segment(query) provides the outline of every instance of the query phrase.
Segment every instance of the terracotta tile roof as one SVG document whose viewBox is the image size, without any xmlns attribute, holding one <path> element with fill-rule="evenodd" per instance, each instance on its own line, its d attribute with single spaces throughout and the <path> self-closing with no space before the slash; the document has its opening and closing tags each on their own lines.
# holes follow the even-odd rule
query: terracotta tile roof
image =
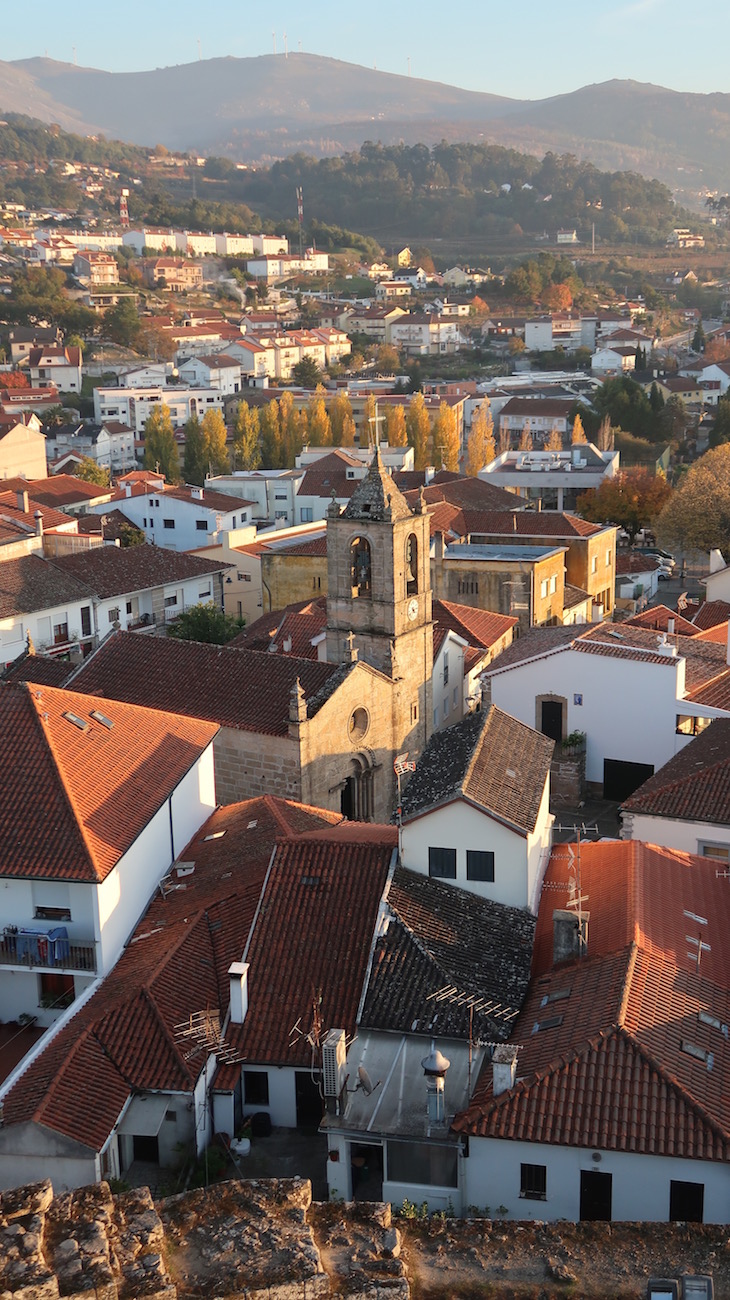
<svg viewBox="0 0 730 1300">
<path fill-rule="evenodd" d="M 22 478 L 16 478 L 4 481 L 3 487 L 14 491 L 27 489 L 34 502 L 38 502 L 41 506 L 54 507 L 60 510 L 65 506 L 87 501 L 96 501 L 111 493 L 111 489 L 102 487 L 67 474 L 59 474 L 48 478 L 28 481 Z"/>
<path fill-rule="evenodd" d="M 24 652 L 7 667 L 2 675 L 2 681 L 25 681 L 40 685 L 46 685 L 61 688 L 76 669 L 77 665 L 61 658 L 38 654 Z"/>
<path fill-rule="evenodd" d="M 720 624 L 726 624 L 730 618 L 730 603 L 720 600 L 703 602 L 692 620 L 695 627 L 705 630 Z"/>
<path fill-rule="evenodd" d="M 501 653 L 487 671 L 491 673 L 526 662 L 569 647 L 581 630 L 574 626 L 565 626 L 529 628 Z"/>
<path fill-rule="evenodd" d="M 214 738 L 218 727 L 172 714 L 163 714 L 47 686 L 40 688 L 23 683 L 8 683 L 0 687 L 0 730 L 5 742 L 5 770 L 0 792 L 0 875 L 11 877 L 102 882 Z M 94 708 L 111 721 L 111 728 L 92 718 Z M 82 730 L 67 717 L 69 712 L 89 724 Z M 31 800 L 35 815 L 27 815 Z"/>
<path fill-rule="evenodd" d="M 567 418 L 574 404 L 574 399 L 548 398 L 529 398 L 513 397 L 500 409 L 500 416 L 535 416 Z"/>
<path fill-rule="evenodd" d="M 650 630 L 623 623 L 611 632 L 605 624 L 599 624 L 589 628 L 577 638 L 575 648 L 584 652 L 606 654 L 616 658 L 616 649 L 622 657 L 632 657 L 653 662 L 674 662 L 670 655 L 662 653 L 657 654 L 657 634 Z M 685 659 L 685 685 L 689 698 L 695 699 L 694 692 L 707 685 L 723 674 L 726 667 L 726 656 L 722 646 L 706 642 L 698 636 L 680 636 L 670 639 L 672 645 L 676 644 L 679 656 Z"/>
<path fill-rule="evenodd" d="M 471 1023 L 468 1006 L 432 996 L 450 986 L 480 1003 L 473 1015 L 472 1031 L 479 1036 L 506 1038 L 527 990 L 535 920 L 527 910 L 507 907 L 400 867 L 396 871 L 387 899 L 391 918 L 386 934 L 377 940 L 361 1025 L 389 1032 L 409 1032 L 467 1039 Z"/>
<path fill-rule="evenodd" d="M 730 1063 L 730 1048 L 720 1028 L 730 1020 L 727 926 L 730 904 L 725 881 L 717 879 L 714 863 L 636 842 L 581 845 L 581 888 L 591 896 L 587 955 L 583 960 L 551 968 L 552 909 L 563 906 L 568 897 L 565 848 L 554 849 L 539 912 L 532 985 L 511 1037 L 520 1045 L 517 1086 L 494 1097 L 490 1066 L 484 1069 L 470 1108 L 457 1119 L 454 1128 L 482 1136 L 701 1159 L 727 1160 L 730 1153 L 730 1101 L 725 1084 Z M 685 935 L 694 929 L 684 910 L 710 918 L 711 952 L 704 951 L 700 970 Z"/>
<path fill-rule="evenodd" d="M 563 606 L 564 610 L 571 609 L 590 600 L 592 602 L 592 597 L 590 593 L 569 583 L 564 583 Z"/>
<path fill-rule="evenodd" d="M 338 498 L 349 498 L 359 480 L 347 477 L 347 467 L 362 470 L 362 461 L 350 455 L 344 449 L 335 449 L 308 466 L 297 492 L 298 496 L 308 496 L 330 498 L 333 490 Z"/>
<path fill-rule="evenodd" d="M 464 509 L 464 519 L 467 532 L 472 535 L 515 535 L 539 538 L 546 537 L 572 538 L 593 536 L 604 531 L 604 526 L 594 524 L 568 513 L 555 511 L 538 511 L 514 509 L 508 514 L 505 510 L 481 511 Z"/>
<path fill-rule="evenodd" d="M 16 615 L 60 608 L 67 604 L 90 600 L 88 589 L 71 574 L 60 572 L 39 554 L 33 553 L 2 561 L 0 565 L 0 618 L 11 618 Z"/>
<path fill-rule="evenodd" d="M 73 578 L 82 583 L 100 599 L 156 588 L 165 584 L 200 578 L 226 570 L 232 566 L 222 561 L 213 561 L 147 543 L 143 545 L 127 547 L 103 546 L 56 557 L 48 562 L 56 573 Z"/>
<path fill-rule="evenodd" d="M 343 679 L 340 666 L 234 648 L 121 632 L 110 637 L 82 665 L 72 682 L 74 688 L 156 709 L 178 709 L 184 705 L 187 716 L 211 720 L 241 730 L 281 736 L 287 735 L 291 691 L 299 677 L 307 700 L 309 716 L 314 716 L 329 691 Z"/>
<path fill-rule="evenodd" d="M 456 603 L 443 601 L 433 601 L 433 615 L 434 621 L 445 627 L 449 628 L 467 640 L 470 645 L 489 649 L 520 622 L 518 618 L 473 608 Z"/>
<path fill-rule="evenodd" d="M 456 798 L 464 797 L 522 835 L 534 830 L 554 749 L 554 742 L 492 705 L 487 711 L 474 714 L 463 721 L 432 736 L 403 794 L 403 818 L 406 822 Z"/>
<path fill-rule="evenodd" d="M 322 597 L 316 600 L 290 605 L 281 610 L 264 615 L 258 619 L 237 636 L 229 645 L 257 651 L 265 651 L 279 654 L 314 660 L 318 659 L 317 649 L 311 642 L 325 630 L 327 618 L 326 598 Z M 286 644 L 291 641 L 290 649 L 286 649 Z"/>
<path fill-rule="evenodd" d="M 228 968 L 243 952 L 275 842 L 333 822 L 336 815 L 266 796 L 217 810 L 181 854 L 187 873 L 179 880 L 171 872 L 172 889 L 157 891 L 118 963 L 89 1000 L 31 1064 L 5 1099 L 4 1125 L 35 1121 L 97 1151 L 103 1146 L 132 1090 L 149 1089 L 190 1092 L 201 1063 L 187 1063 L 175 1036 L 175 1027 L 203 1008 L 225 1012 L 228 1002 Z"/>
<path fill-rule="evenodd" d="M 249 1011 L 239 1034 L 230 1036 L 248 1060 L 292 1066 L 310 1066 L 312 1049 L 303 1037 L 290 1046 L 292 1027 L 299 1022 L 305 1034 L 311 1029 L 314 1001 L 324 1030 L 339 1026 L 352 1035 L 367 973 L 379 909 L 397 847 L 396 828 L 346 823 L 323 834 L 316 832 L 279 844 L 262 895 L 262 903 L 243 959 L 249 963 Z"/>
<path fill-rule="evenodd" d="M 697 640 L 727 646 L 728 640 L 728 623 L 721 623 L 700 631 L 697 634 Z"/>
<path fill-rule="evenodd" d="M 669 620 L 673 621 L 672 632 L 683 636 L 694 636 L 698 634 L 696 626 L 676 611 L 665 605 L 661 604 L 648 608 L 640 613 L 627 618 L 622 625 L 666 632 L 669 630 Z"/>
<path fill-rule="evenodd" d="M 644 556 L 630 552 L 618 551 L 616 555 L 616 576 L 653 572 L 659 568 L 659 560 L 652 556 Z"/>
<path fill-rule="evenodd" d="M 200 508 L 209 509 L 224 513 L 234 512 L 242 507 L 248 507 L 254 504 L 251 500 L 240 498 L 206 488 L 202 490 L 202 497 L 198 498 L 192 494 L 202 489 L 186 487 L 167 487 L 165 491 L 165 498 L 173 498 Z"/>
<path fill-rule="evenodd" d="M 83 535 L 102 536 L 107 541 L 113 541 L 120 540 L 125 535 L 125 531 L 131 529 L 142 532 L 119 508 L 109 508 L 102 514 L 81 514 L 76 516 L 79 533 Z"/>
<path fill-rule="evenodd" d="M 624 810 L 653 816 L 730 826 L 730 719 L 717 718 L 710 726 L 683 748 L 631 795 L 622 806 Z"/>
<path fill-rule="evenodd" d="M 35 533 L 36 528 L 35 513 L 40 511 L 45 529 L 63 528 L 68 529 L 71 522 L 70 516 L 39 501 L 29 494 L 28 511 L 24 511 L 18 504 L 18 491 L 29 490 L 24 480 L 16 480 L 25 486 L 11 489 L 7 488 L 8 480 L 3 480 L 0 495 L 0 518 L 23 525 L 26 533 Z"/>
<path fill-rule="evenodd" d="M 446 472 L 437 473 L 431 482 L 424 490 L 426 500 L 429 505 L 439 501 L 445 501 L 466 510 L 479 511 L 513 511 L 519 508 L 519 502 L 513 493 L 478 478 L 453 475 Z M 415 505 L 419 493 L 411 491 L 406 494 L 406 498 L 411 506 Z"/>
</svg>

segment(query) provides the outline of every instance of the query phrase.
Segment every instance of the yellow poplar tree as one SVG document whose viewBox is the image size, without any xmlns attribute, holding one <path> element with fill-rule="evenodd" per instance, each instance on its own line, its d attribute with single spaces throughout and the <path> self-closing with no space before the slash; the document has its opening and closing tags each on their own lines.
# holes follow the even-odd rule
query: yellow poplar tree
<svg viewBox="0 0 730 1300">
<path fill-rule="evenodd" d="M 460 447 L 458 430 L 455 412 L 446 402 L 441 401 L 432 431 L 435 464 L 437 468 L 442 468 L 452 472 L 458 472 Z"/>
<path fill-rule="evenodd" d="M 279 405 L 274 398 L 262 408 L 260 415 L 260 429 L 262 464 L 264 468 L 271 469 L 282 468 L 282 444 L 280 422 Z"/>
<path fill-rule="evenodd" d="M 368 393 L 359 426 L 359 442 L 361 447 L 367 447 L 380 441 L 379 432 L 376 424 L 377 410 L 377 403 L 374 393 Z"/>
<path fill-rule="evenodd" d="M 340 446 L 346 448 L 355 446 L 355 442 L 356 428 L 353 416 L 351 414 L 345 416 L 342 424 Z"/>
<path fill-rule="evenodd" d="M 544 445 L 544 449 L 551 452 L 557 452 L 563 450 L 563 441 L 561 433 L 556 429 L 552 429 Z"/>
<path fill-rule="evenodd" d="M 340 390 L 335 396 L 329 406 L 329 415 L 332 433 L 332 442 L 334 446 L 349 445 L 354 445 L 354 443 L 343 443 L 343 435 L 346 419 L 353 423 L 353 412 L 351 403 L 346 393 Z"/>
<path fill-rule="evenodd" d="M 577 444 L 586 443 L 587 439 L 580 414 L 576 414 L 574 421 L 571 440 L 573 445 Z"/>
<path fill-rule="evenodd" d="M 261 462 L 261 453 L 259 443 L 260 430 L 259 425 L 259 413 L 257 408 L 251 408 L 245 400 L 240 402 L 237 409 L 234 430 L 234 468 L 250 470 L 258 468 Z"/>
<path fill-rule="evenodd" d="M 430 419 L 422 393 L 416 392 L 410 400 L 406 421 L 408 443 L 414 448 L 414 463 L 416 469 L 424 469 L 428 463 L 428 458 L 430 434 Z"/>
<path fill-rule="evenodd" d="M 223 416 L 220 410 L 213 409 L 206 412 L 201 423 L 201 429 L 205 442 L 205 457 L 209 474 L 223 474 L 228 472 L 230 467 L 227 449 L 227 431 Z"/>
<path fill-rule="evenodd" d="M 386 407 L 386 431 L 388 444 L 392 447 L 402 447 L 407 445 L 408 441 L 404 408 L 400 403 Z"/>
<path fill-rule="evenodd" d="M 518 449 L 523 452 L 532 450 L 533 446 L 533 441 L 531 429 L 528 421 L 525 421 L 522 428 L 518 445 Z"/>
<path fill-rule="evenodd" d="M 332 446 L 332 429 L 324 398 L 324 389 L 319 385 L 313 396 L 309 399 L 308 408 L 309 441 L 312 446 Z"/>
<path fill-rule="evenodd" d="M 493 421 L 489 401 L 487 399 L 474 410 L 468 440 L 467 463 L 467 474 L 471 476 L 477 476 L 480 470 L 494 459 L 496 452 L 493 425 Z"/>
</svg>

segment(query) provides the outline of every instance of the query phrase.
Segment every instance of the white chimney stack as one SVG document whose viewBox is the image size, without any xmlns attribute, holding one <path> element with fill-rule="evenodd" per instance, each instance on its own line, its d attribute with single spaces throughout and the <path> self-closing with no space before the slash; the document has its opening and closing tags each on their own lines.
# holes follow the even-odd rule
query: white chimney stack
<svg viewBox="0 0 730 1300">
<path fill-rule="evenodd" d="M 493 1074 L 493 1093 L 495 1097 L 514 1086 L 516 1081 L 517 1067 L 517 1049 L 507 1044 L 503 1044 L 497 1047 L 492 1058 Z"/>
<path fill-rule="evenodd" d="M 421 1064 L 426 1077 L 427 1087 L 428 1118 L 431 1125 L 443 1125 L 445 1121 L 445 1099 L 444 1095 L 445 1075 L 451 1063 L 432 1043 L 431 1051 L 427 1057 L 422 1060 Z"/>
<path fill-rule="evenodd" d="M 27 490 L 17 490 L 17 508 L 21 511 L 26 514 L 29 512 L 29 498 Z"/>
<path fill-rule="evenodd" d="M 244 1024 L 248 1008 L 248 981 L 249 963 L 235 962 L 229 968 L 230 998 L 230 1019 L 233 1024 Z"/>
<path fill-rule="evenodd" d="M 39 509 L 35 511 L 34 518 L 36 535 L 42 538 L 44 529 L 42 512 Z"/>
</svg>

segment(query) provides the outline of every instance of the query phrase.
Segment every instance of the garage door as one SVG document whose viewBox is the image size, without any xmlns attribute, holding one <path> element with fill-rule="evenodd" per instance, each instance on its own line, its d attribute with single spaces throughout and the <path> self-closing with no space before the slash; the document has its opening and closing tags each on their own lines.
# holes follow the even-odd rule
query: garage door
<svg viewBox="0 0 730 1300">
<path fill-rule="evenodd" d="M 603 797 L 608 800 L 622 801 L 631 795 L 650 777 L 654 774 L 654 765 L 636 763 L 620 760 L 604 759 L 604 782 Z"/>
</svg>

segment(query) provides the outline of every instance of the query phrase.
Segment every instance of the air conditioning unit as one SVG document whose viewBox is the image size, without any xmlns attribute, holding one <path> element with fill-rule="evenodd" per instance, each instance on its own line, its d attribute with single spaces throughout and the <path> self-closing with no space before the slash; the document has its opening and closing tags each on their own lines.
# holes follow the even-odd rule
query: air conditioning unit
<svg viewBox="0 0 730 1300">
<path fill-rule="evenodd" d="M 345 1084 L 346 1068 L 346 1035 L 344 1029 L 332 1028 L 327 1034 L 322 1045 L 322 1065 L 324 1096 L 334 1098 L 339 1097 Z"/>
</svg>

